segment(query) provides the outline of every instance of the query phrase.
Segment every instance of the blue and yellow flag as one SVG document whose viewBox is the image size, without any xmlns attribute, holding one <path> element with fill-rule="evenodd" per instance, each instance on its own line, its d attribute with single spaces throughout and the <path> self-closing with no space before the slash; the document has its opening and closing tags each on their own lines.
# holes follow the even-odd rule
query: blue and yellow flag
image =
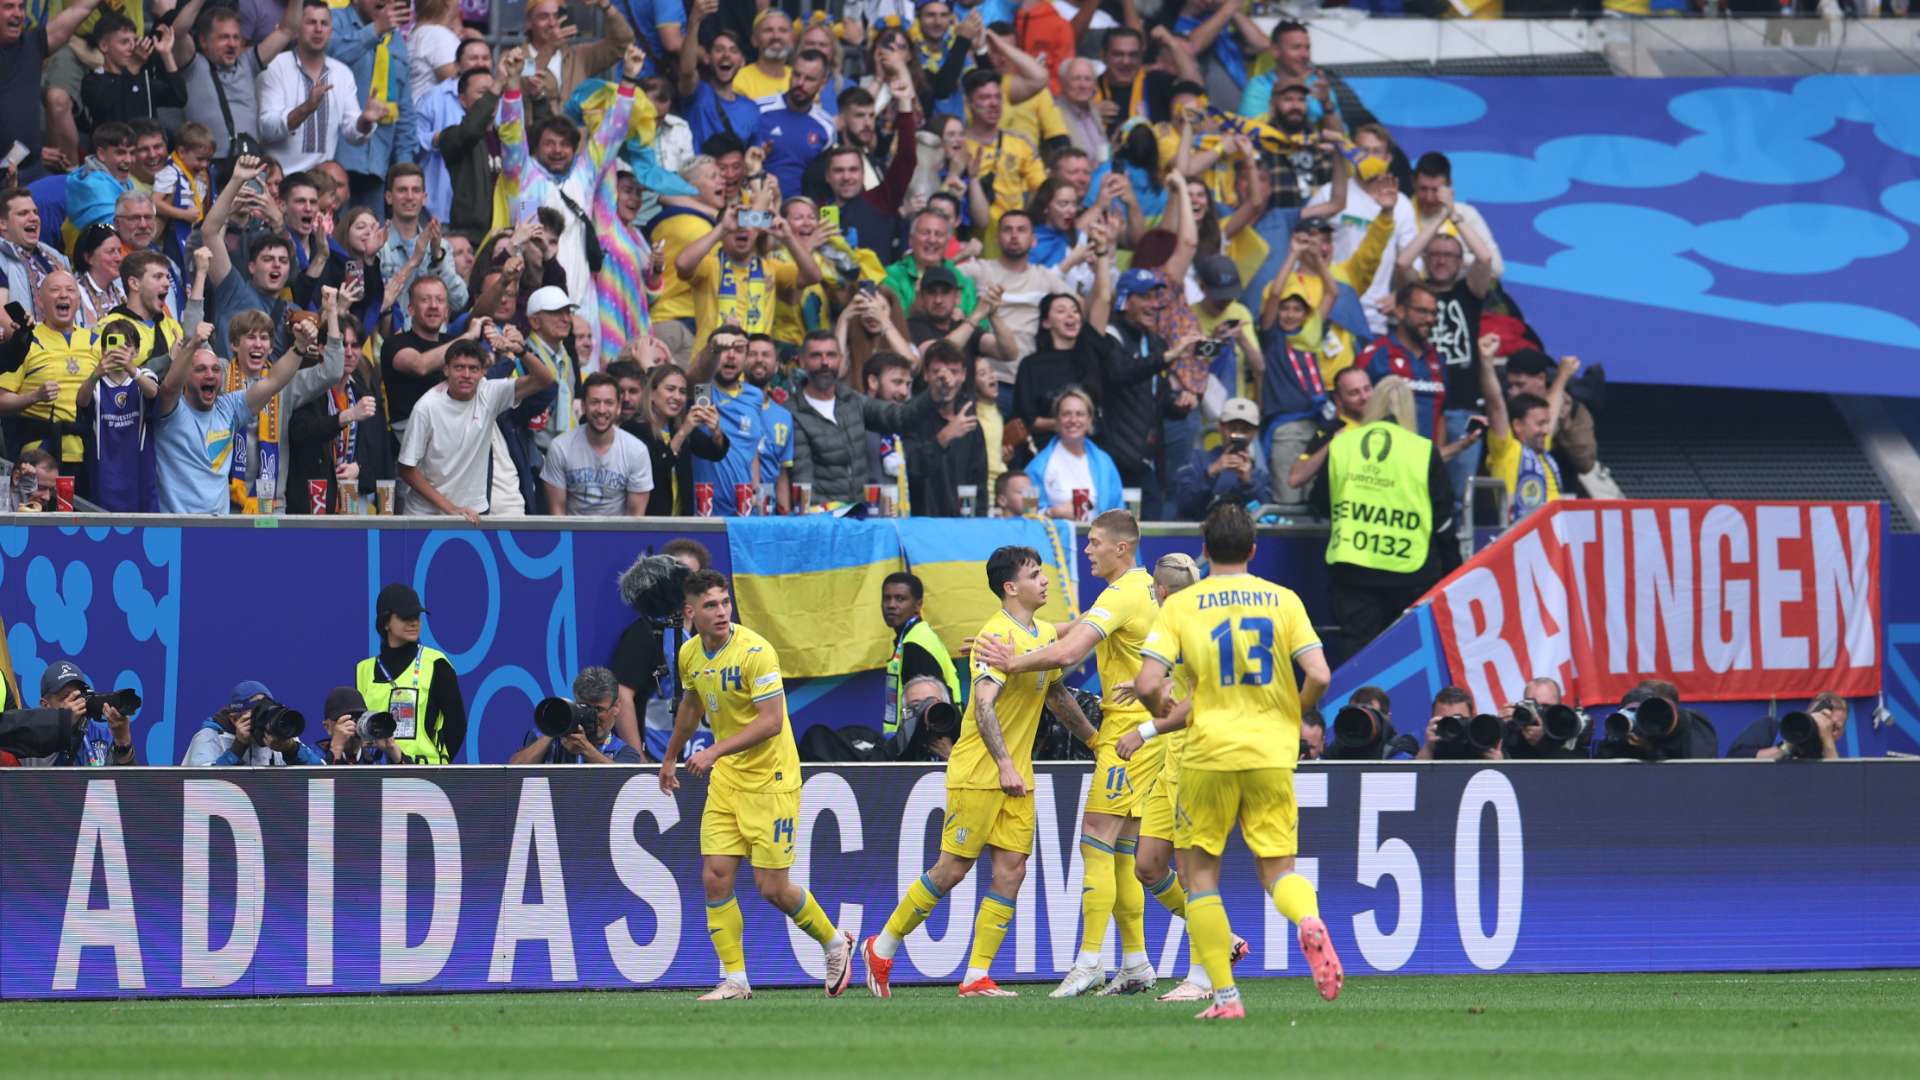
<svg viewBox="0 0 1920 1080">
<path fill-rule="evenodd" d="M 1037 617 L 1050 622 L 1070 622 L 1079 612 L 1072 576 L 1074 540 L 1072 526 L 1062 521 L 1036 519 L 907 519 L 897 521 L 906 567 L 922 580 L 925 592 L 922 615 L 956 656 L 966 638 L 972 636 L 1001 605 L 987 584 L 985 564 L 994 549 L 1009 545 L 1028 546 L 1039 552 L 1049 578 L 1048 602 Z"/>
</svg>

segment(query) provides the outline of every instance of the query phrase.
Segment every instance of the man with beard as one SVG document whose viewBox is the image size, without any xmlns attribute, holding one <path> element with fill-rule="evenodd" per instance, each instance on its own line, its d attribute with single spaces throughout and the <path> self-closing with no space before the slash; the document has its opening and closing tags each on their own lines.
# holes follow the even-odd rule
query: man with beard
<svg viewBox="0 0 1920 1080">
<path fill-rule="evenodd" d="M 51 273 L 71 269 L 66 256 L 40 240 L 41 224 L 40 215 L 32 193 L 23 188 L 14 188 L 0 193 L 0 266 L 10 298 L 20 302 L 36 320 L 45 319 L 44 314 L 37 309 L 42 284 Z"/>
<path fill-rule="evenodd" d="M 558 0 L 534 0 L 526 10 L 526 36 L 533 73 L 529 78 L 538 85 L 528 91 L 557 104 L 566 101 L 577 87 L 588 78 L 613 66 L 635 43 L 634 33 L 624 15 L 612 5 L 611 0 L 585 0 L 586 7 L 599 9 L 603 37 L 598 40 L 569 44 L 579 38 L 576 28 L 562 20 L 562 3 Z"/>
<path fill-rule="evenodd" d="M 737 503 L 737 487 L 744 484 L 757 493 L 760 478 L 759 451 L 764 436 L 761 389 L 743 379 L 747 342 L 746 334 L 739 326 L 729 324 L 714 328 L 699 357 L 687 372 L 687 381 L 694 389 L 695 401 L 705 396 L 719 412 L 720 425 L 730 441 L 728 451 L 720 460 L 709 460 L 696 456 L 693 462 L 693 482 L 712 486 L 711 516 L 739 516 L 751 511 Z"/>
<path fill-rule="evenodd" d="M 1431 288 L 1415 283 L 1402 286 L 1395 294 L 1396 325 L 1361 354 L 1354 365 L 1366 370 L 1375 382 L 1389 375 L 1398 375 L 1408 380 L 1415 397 L 1418 434 L 1435 440 L 1448 394 L 1444 366 L 1430 339 L 1430 334 L 1437 316 L 1437 302 Z"/>
<path fill-rule="evenodd" d="M 316 337 L 296 332 L 295 348 L 306 364 L 284 387 L 262 405 L 251 424 L 235 430 L 235 446 L 229 478 L 235 510 L 241 513 L 272 513 L 287 494 L 286 482 L 291 459 L 286 436 L 293 412 L 327 392 L 344 375 L 344 353 L 337 332 L 329 335 L 324 351 Z M 225 390 L 241 390 L 266 377 L 268 355 L 275 337 L 267 316 L 259 311 L 243 311 L 229 320 L 227 330 L 235 351 L 225 372 Z M 323 317 L 330 328 L 338 325 L 333 306 L 338 302 L 337 291 L 326 287 L 322 292 Z M 313 324 L 310 319 L 298 324 L 302 331 Z"/>
<path fill-rule="evenodd" d="M 260 133 L 267 150 L 285 172 L 301 171 L 335 158 L 339 140 L 364 145 L 385 113 L 385 104 L 374 99 L 363 105 L 358 98 L 353 74 L 346 64 L 327 55 L 333 34 L 332 12 L 327 0 L 302 0 L 298 39 L 294 50 L 274 58 L 259 79 Z"/>
<path fill-rule="evenodd" d="M 386 337 L 380 353 L 381 380 L 385 388 L 396 449 L 416 403 L 424 394 L 443 381 L 446 352 L 455 339 L 442 337 L 451 312 L 445 287 L 438 278 L 424 277 L 415 280 L 409 291 L 409 329 Z M 462 338 L 474 338 L 480 331 L 480 319 L 471 320 Z"/>
<path fill-rule="evenodd" d="M 212 253 L 210 276 L 214 291 L 214 311 L 222 315 L 221 327 L 216 331 L 215 351 L 222 355 L 232 355 L 224 324 L 233 314 L 248 310 L 266 311 L 278 333 L 282 335 L 288 301 L 279 298 L 290 276 L 293 256 L 292 244 L 283 236 L 269 235 L 261 237 L 248 249 L 246 274 L 237 273 L 226 245 L 226 230 L 241 188 L 262 173 L 264 166 L 260 158 L 249 156 L 237 160 L 232 176 L 208 214 L 204 227 L 205 243 Z"/>
<path fill-rule="evenodd" d="M 555 516 L 644 516 L 653 483 L 649 451 L 638 439 L 617 427 L 620 410 L 618 383 L 612 376 L 597 372 L 587 376 L 582 392 L 584 423 L 552 441 L 540 474 L 549 513 Z"/>
<path fill-rule="evenodd" d="M 463 77 L 469 72 L 485 72 L 487 88 L 471 95 L 475 101 L 491 91 L 493 58 L 490 46 L 482 39 L 464 39 L 456 49 L 454 61 L 455 74 L 432 85 L 415 105 L 419 151 L 416 161 L 422 168 L 427 191 L 426 210 L 435 219 L 455 224 L 453 217 L 453 178 L 449 171 L 447 148 L 442 145 L 444 133 L 467 120 L 472 103 L 466 92 L 473 82 Z M 490 125 L 493 109 L 491 103 L 484 111 L 480 125 L 483 130 Z"/>
<path fill-rule="evenodd" d="M 764 113 L 780 108 L 781 97 L 789 89 L 792 73 L 787 63 L 792 56 L 795 37 L 791 18 L 776 7 L 758 13 L 753 20 L 752 38 L 757 57 L 754 63 L 740 70 L 733 80 L 733 89 L 754 101 Z"/>
<path fill-rule="evenodd" d="M 801 178 L 806 168 L 834 138 L 833 125 L 815 111 L 815 101 L 827 77 L 827 58 L 816 50 L 806 50 L 794 60 L 788 85 L 780 98 L 780 105 L 762 111 L 762 139 L 766 147 L 765 170 L 779 182 L 781 193 L 798 193 L 801 188 Z"/>
<path fill-rule="evenodd" d="M 1034 351 L 1040 316 L 1039 305 L 1043 298 L 1052 293 L 1069 293 L 1075 291 L 1056 269 L 1032 264 L 1029 258 L 1034 238 L 1033 220 L 1026 211 L 1015 209 L 1000 216 L 997 231 L 999 258 L 971 263 L 968 268 L 977 289 L 999 288 L 1000 302 L 996 310 L 1011 338 L 1001 343 L 1004 354 L 1023 359 Z M 1002 380 L 1011 380 L 1017 372 L 1017 363 L 999 369 Z"/>
<path fill-rule="evenodd" d="M 772 330 L 777 292 L 791 293 L 821 281 L 819 268 L 807 246 L 797 241 L 786 218 L 776 215 L 768 232 L 788 250 L 793 261 L 764 259 L 758 254 L 762 230 L 739 226 L 740 205 L 732 202 L 722 212 L 717 226 L 681 250 L 674 258 L 675 271 L 689 283 L 695 311 L 696 347 L 702 345 L 717 325 L 738 325 L 744 333 L 768 333 Z"/>
<path fill-rule="evenodd" d="M 215 140 L 214 159 L 229 158 L 234 137 L 241 134 L 257 140 L 260 132 L 257 81 L 264 68 L 293 41 L 300 25 L 301 4 L 287 4 L 283 21 L 253 47 L 247 47 L 240 16 L 234 9 L 220 6 L 202 7 L 206 0 L 190 0 L 180 8 L 175 26 L 193 26 L 192 34 L 175 34 L 174 53 L 186 87 L 185 116 L 205 126 Z"/>
<path fill-rule="evenodd" d="M 868 429 L 899 434 L 919 430 L 935 413 L 936 405 L 931 395 L 923 393 L 903 403 L 883 402 L 857 392 L 844 384 L 844 356 L 832 331 L 810 331 L 802 345 L 801 364 L 807 379 L 795 411 L 794 480 L 813 484 L 813 505 L 862 503 L 868 479 L 866 461 L 866 435 Z"/>
<path fill-rule="evenodd" d="M 956 517 L 963 513 L 957 487 L 964 485 L 974 486 L 976 502 L 986 492 L 987 448 L 968 388 L 970 363 L 961 350 L 944 340 L 928 345 L 922 365 L 928 392 L 936 404 L 936 416 L 908 435 L 906 441 L 910 496 L 915 513 L 939 517 Z"/>
<path fill-rule="evenodd" d="M 1308 206 L 1309 199 L 1321 185 L 1335 183 L 1335 159 L 1345 162 L 1336 136 L 1321 134 L 1308 117 L 1308 90 L 1298 83 L 1283 86 L 1274 94 L 1274 111 L 1267 129 L 1259 133 L 1259 166 L 1268 173 L 1270 192 L 1267 208 L 1254 226 L 1269 248 L 1267 260 L 1255 274 L 1246 295 L 1260 299 L 1290 250 L 1291 234 L 1301 221 L 1336 217 L 1345 207 L 1344 197 Z M 1345 192 L 1344 171 L 1334 189 Z"/>
<path fill-rule="evenodd" d="M 288 349 L 262 378 L 242 389 L 224 391 L 223 361 L 205 345 L 214 328 L 200 322 L 191 341 L 183 343 L 161 384 L 156 404 L 156 452 L 160 511 L 172 514 L 225 516 L 230 512 L 229 481 L 236 446 L 251 418 L 294 379 L 303 358 L 298 349 Z"/>
<path fill-rule="evenodd" d="M 945 266 L 934 266 L 923 273 L 913 305 L 908 311 L 907 332 L 909 339 L 925 356 L 931 342 L 945 340 L 968 358 L 983 353 L 1004 359 L 997 343 L 1007 337 L 1005 327 L 999 324 L 999 289 L 980 289 L 975 307 L 969 318 L 961 318 L 958 309 L 961 294 L 958 276 Z"/>
<path fill-rule="evenodd" d="M 761 485 L 773 483 L 776 508 L 782 516 L 790 512 L 794 417 L 784 403 L 788 392 L 772 388 L 770 383 L 779 366 L 777 342 L 767 334 L 749 335 L 745 363 L 745 378 L 763 394 L 761 404 L 763 437 L 760 448 L 759 473 Z"/>
<path fill-rule="evenodd" d="M 852 90 L 842 97 L 843 117 L 849 117 L 847 141 L 822 153 L 816 166 L 823 175 L 825 189 L 821 205 L 838 207 L 840 231 L 850 245 L 870 251 L 884 264 L 894 262 L 899 247 L 900 211 L 912 181 L 916 159 L 916 132 L 920 124 L 909 74 L 903 71 L 887 72 L 895 113 L 893 153 L 877 183 L 869 184 L 869 172 L 873 171 L 870 121 L 855 125 L 851 118 L 863 112 Z M 866 141 L 862 141 L 858 128 L 867 129 Z"/>
<path fill-rule="evenodd" d="M 734 87 L 734 79 L 745 63 L 743 45 L 732 30 L 721 29 L 704 48 L 697 45 L 701 22 L 716 10 L 717 0 L 696 0 L 689 13 L 688 43 L 679 53 L 675 87 L 685 107 L 694 147 L 700 146 L 716 134 L 729 134 L 744 140 L 758 138 L 760 105 Z"/>
<path fill-rule="evenodd" d="M 1276 25 L 1270 39 L 1271 58 L 1255 62 L 1254 70 L 1260 72 L 1244 82 L 1238 110 L 1241 116 L 1260 118 L 1269 113 L 1275 88 L 1299 84 L 1308 90 L 1307 115 L 1311 123 L 1320 124 L 1324 118 L 1331 117 L 1330 124 L 1341 124 L 1339 99 L 1326 72 L 1313 65 L 1311 39 L 1308 27 L 1298 21 L 1284 20 Z"/>
</svg>

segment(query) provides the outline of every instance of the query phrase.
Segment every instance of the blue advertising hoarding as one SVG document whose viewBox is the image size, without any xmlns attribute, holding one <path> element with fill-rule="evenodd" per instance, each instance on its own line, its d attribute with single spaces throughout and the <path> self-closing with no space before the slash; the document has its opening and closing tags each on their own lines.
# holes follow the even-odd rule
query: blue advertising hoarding
<svg viewBox="0 0 1920 1080">
<path fill-rule="evenodd" d="M 703 788 L 694 780 L 670 797 L 647 768 L 458 768 L 426 769 L 19 770 L 0 777 L 10 856 L 0 867 L 0 991 L 6 998 L 353 993 L 407 991 L 710 986 L 719 973 L 704 924 L 698 840 Z M 1885 762 L 1826 763 L 1309 765 L 1298 773 L 1302 873 L 1312 879 L 1349 974 L 1806 969 L 1920 966 L 1920 833 L 1920 764 Z M 923 765 L 810 769 L 804 790 L 794 879 L 809 885 L 831 918 L 858 937 L 876 932 L 905 888 L 936 856 L 944 793 L 943 773 Z M 1035 847 L 995 978 L 1048 981 L 1062 976 L 1075 956 L 1082 870 L 1075 841 L 1089 770 L 1058 764 L 1038 768 Z M 1291 930 L 1261 892 L 1237 838 L 1228 849 L 1222 894 L 1235 929 L 1253 944 L 1248 975 L 1302 974 Z M 968 878 L 906 943 L 894 972 L 901 982 L 953 982 L 964 964 L 982 878 Z M 742 875 L 749 973 L 757 986 L 813 984 L 823 975 L 821 949 L 756 897 Z M 1148 904 L 1148 950 L 1163 978 L 1184 972 L 1184 934 L 1164 910 Z M 1805 922 L 1818 933 L 1781 932 Z"/>
</svg>

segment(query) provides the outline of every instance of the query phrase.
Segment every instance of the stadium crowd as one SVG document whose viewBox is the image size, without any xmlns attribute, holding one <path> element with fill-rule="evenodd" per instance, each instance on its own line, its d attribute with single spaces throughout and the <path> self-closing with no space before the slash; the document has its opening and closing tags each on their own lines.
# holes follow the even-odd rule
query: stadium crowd
<svg viewBox="0 0 1920 1080">
<path fill-rule="evenodd" d="M 0 196 L 0 422 L 15 469 L 0 508 L 208 514 L 727 515 L 750 512 L 1093 515 L 1129 505 L 1145 520 L 1198 519 L 1223 500 L 1278 517 L 1339 516 L 1342 432 L 1385 420 L 1433 441 L 1445 467 L 1423 477 L 1435 536 L 1451 528 L 1473 475 L 1494 477 L 1509 494 L 1513 518 L 1562 495 L 1613 491 L 1596 454 L 1589 378 L 1547 355 L 1502 281 L 1502 251 L 1484 217 L 1454 193 L 1447 157 L 1398 144 L 1336 76 L 1315 65 L 1305 26 L 1255 24 L 1243 0 L 1173 3 L 853 2 L 835 20 L 755 0 L 534 0 L 513 38 L 456 0 L 68 0 L 37 8 L 0 0 L 0 147 L 15 146 Z M 338 331 L 321 324 L 326 295 L 337 295 Z"/>
</svg>

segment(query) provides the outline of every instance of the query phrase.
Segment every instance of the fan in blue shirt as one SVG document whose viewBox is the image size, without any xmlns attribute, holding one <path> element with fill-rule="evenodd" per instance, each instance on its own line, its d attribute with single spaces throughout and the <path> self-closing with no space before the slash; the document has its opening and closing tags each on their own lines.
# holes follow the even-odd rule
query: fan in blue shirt
<svg viewBox="0 0 1920 1080">
<path fill-rule="evenodd" d="M 783 107 L 765 111 L 760 118 L 760 140 L 767 148 L 764 169 L 778 180 L 783 195 L 799 194 L 802 177 L 808 165 L 834 141 L 831 121 L 815 111 L 815 101 L 827 79 L 827 59 L 816 50 L 804 50 L 794 59 L 789 87 L 782 99 Z"/>
</svg>

